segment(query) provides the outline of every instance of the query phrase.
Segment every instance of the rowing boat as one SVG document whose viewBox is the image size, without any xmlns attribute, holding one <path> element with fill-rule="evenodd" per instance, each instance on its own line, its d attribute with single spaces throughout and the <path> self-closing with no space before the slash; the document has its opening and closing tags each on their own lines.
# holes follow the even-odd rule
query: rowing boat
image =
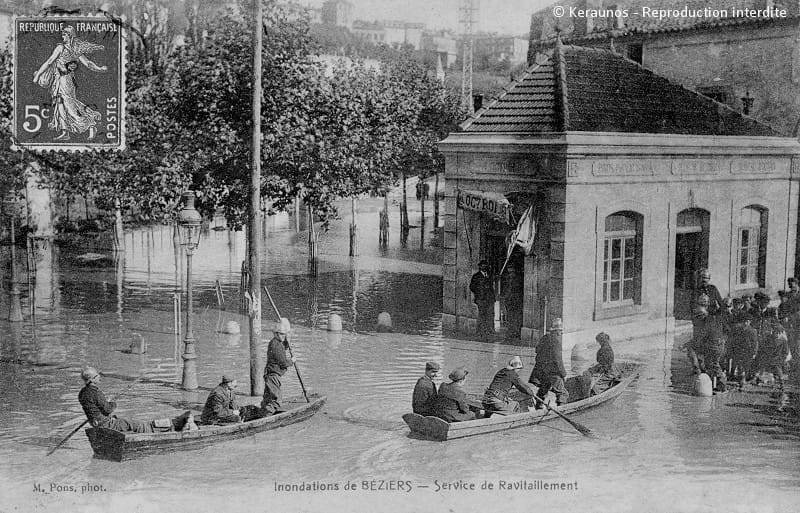
<svg viewBox="0 0 800 513">
<path fill-rule="evenodd" d="M 190 431 L 155 433 L 142 433 L 122 432 L 100 427 L 86 429 L 86 433 L 97 458 L 119 461 L 123 461 L 172 451 L 198 449 L 215 443 L 244 437 L 306 420 L 320 410 L 326 401 L 326 397 L 315 394 L 309 394 L 309 403 L 301 398 L 289 400 L 284 403 L 287 409 L 274 415 L 242 423 L 219 425 L 200 425 L 198 430 Z"/>
<path fill-rule="evenodd" d="M 439 441 L 443 441 L 510 429 L 535 424 L 553 419 L 558 419 L 557 415 L 548 409 L 539 409 L 505 416 L 496 414 L 489 417 L 478 418 L 474 420 L 450 423 L 434 416 L 424 416 L 413 413 L 403 414 L 403 419 L 410 427 L 412 436 Z M 599 394 L 564 404 L 558 407 L 559 412 L 565 415 L 570 415 L 604 404 L 618 397 L 638 376 L 638 366 L 632 365 L 626 365 L 622 369 L 622 378 L 619 383 Z M 482 396 L 467 394 L 471 404 L 476 406 L 480 404 Z"/>
</svg>

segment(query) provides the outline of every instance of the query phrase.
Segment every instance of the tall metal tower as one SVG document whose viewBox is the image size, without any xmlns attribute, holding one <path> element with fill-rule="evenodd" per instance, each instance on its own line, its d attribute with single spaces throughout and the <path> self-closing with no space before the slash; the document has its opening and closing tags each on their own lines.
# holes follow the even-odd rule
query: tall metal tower
<svg viewBox="0 0 800 513">
<path fill-rule="evenodd" d="M 462 65 L 462 104 L 466 110 L 470 115 L 474 113 L 473 96 L 473 83 L 472 79 L 473 71 L 474 34 L 477 27 L 479 15 L 479 0 L 459 0 L 459 21 L 462 31 L 462 48 L 463 52 Z"/>
</svg>

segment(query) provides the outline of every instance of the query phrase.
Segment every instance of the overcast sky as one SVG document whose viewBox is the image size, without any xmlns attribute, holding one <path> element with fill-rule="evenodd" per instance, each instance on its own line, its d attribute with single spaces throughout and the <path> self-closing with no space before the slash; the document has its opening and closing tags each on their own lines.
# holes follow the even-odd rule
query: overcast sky
<svg viewBox="0 0 800 513">
<path fill-rule="evenodd" d="M 381 20 L 398 20 L 425 23 L 427 28 L 443 28 L 458 29 L 458 8 L 459 0 L 349 0 L 354 6 L 354 19 L 361 19 L 366 21 Z M 556 1 L 554 0 L 479 0 L 480 5 L 478 30 L 508 34 L 522 34 L 528 32 L 532 13 Z M 324 0 L 307 0 L 300 2 L 306 5 L 321 6 Z"/>
</svg>

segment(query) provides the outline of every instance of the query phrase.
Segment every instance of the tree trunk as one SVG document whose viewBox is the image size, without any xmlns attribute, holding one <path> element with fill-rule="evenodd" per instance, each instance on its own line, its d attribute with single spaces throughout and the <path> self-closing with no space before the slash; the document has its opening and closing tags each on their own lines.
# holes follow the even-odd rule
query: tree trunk
<svg viewBox="0 0 800 513">
<path fill-rule="evenodd" d="M 307 208 L 308 216 L 308 247 L 309 269 L 311 275 L 316 277 L 317 271 L 317 243 L 313 220 L 313 210 L 311 205 L 309 204 Z"/>
<path fill-rule="evenodd" d="M 357 200 L 354 196 L 351 200 L 351 207 L 352 217 L 350 227 L 350 251 L 349 255 L 352 257 L 356 256 L 358 252 L 357 243 Z"/>
<path fill-rule="evenodd" d="M 125 248 L 124 231 L 121 209 L 121 205 L 119 199 L 115 199 L 114 203 L 115 211 L 115 219 L 113 236 L 114 252 L 124 252 Z"/>
<path fill-rule="evenodd" d="M 379 245 L 384 248 L 388 246 L 389 230 L 389 213 L 388 188 L 384 194 L 384 209 L 380 212 L 379 231 Z"/>
<path fill-rule="evenodd" d="M 437 173 L 435 174 L 434 201 L 434 228 L 438 228 L 439 224 L 439 193 L 438 195 L 439 187 L 439 174 Z"/>
<path fill-rule="evenodd" d="M 407 192 L 406 175 L 403 171 L 401 180 L 402 186 L 401 215 L 401 231 L 408 231 L 409 227 L 408 213 L 407 208 Z"/>
</svg>

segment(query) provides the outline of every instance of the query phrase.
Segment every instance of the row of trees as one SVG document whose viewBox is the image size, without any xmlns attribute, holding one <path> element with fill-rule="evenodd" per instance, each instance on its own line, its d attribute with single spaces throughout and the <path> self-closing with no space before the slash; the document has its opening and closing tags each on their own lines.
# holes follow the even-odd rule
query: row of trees
<svg viewBox="0 0 800 513">
<path fill-rule="evenodd" d="M 31 160 L 40 163 L 44 179 L 64 196 L 89 195 L 99 207 L 112 209 L 115 202 L 153 220 L 173 216 L 183 191 L 194 188 L 205 215 L 222 209 L 232 226 L 245 224 L 250 161 L 252 55 L 250 1 L 223 12 L 207 3 L 186 2 L 190 22 L 181 29 L 170 13 L 171 3 L 151 1 L 165 16 L 145 16 L 133 10 L 126 17 L 133 23 L 127 80 L 127 151 L 116 153 L 18 153 L 9 151 L 12 91 L 9 53 L 0 51 L 0 168 L 0 188 L 18 190 L 23 170 Z M 284 209 L 299 196 L 325 224 L 337 215 L 336 200 L 381 190 L 396 182 L 400 170 L 425 176 L 442 168 L 443 163 L 435 145 L 461 118 L 458 95 L 443 88 L 410 53 L 389 53 L 379 70 L 351 60 L 327 69 L 315 55 L 317 50 L 306 18 L 298 7 L 272 0 L 264 0 L 264 26 L 262 126 L 262 193 L 276 211 Z M 122 3 L 118 9 L 133 9 L 134 2 Z"/>
</svg>

